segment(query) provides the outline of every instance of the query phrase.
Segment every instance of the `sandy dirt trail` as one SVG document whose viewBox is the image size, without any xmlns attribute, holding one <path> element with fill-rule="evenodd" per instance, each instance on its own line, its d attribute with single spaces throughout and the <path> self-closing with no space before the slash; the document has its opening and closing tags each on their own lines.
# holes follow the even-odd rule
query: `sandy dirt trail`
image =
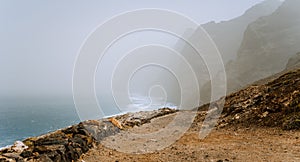
<svg viewBox="0 0 300 162">
<path fill-rule="evenodd" d="M 139 151 L 132 153 L 124 153 L 118 148 L 127 148 L 129 150 L 136 150 L 132 148 L 132 143 L 136 142 L 143 143 L 146 149 L 149 141 L 142 139 L 134 139 L 128 140 L 129 133 L 139 133 L 143 134 L 156 131 L 166 126 L 169 122 L 173 120 L 175 113 L 154 119 L 150 122 L 139 127 L 135 127 L 126 131 L 123 131 L 117 135 L 111 136 L 105 139 L 95 148 L 92 149 L 82 157 L 85 162 L 114 161 L 170 161 L 206 161 L 210 162 L 219 161 L 252 161 L 300 161 L 300 131 L 284 131 L 278 128 L 264 128 L 260 127 L 254 128 L 239 128 L 230 126 L 230 127 L 214 130 L 204 139 L 199 139 L 199 130 L 201 123 L 193 124 L 191 128 L 177 141 L 166 148 L 149 153 L 143 148 L 138 149 Z M 150 139 L 150 144 L 155 143 L 155 139 Z M 169 137 L 173 137 L 171 133 Z"/>
</svg>

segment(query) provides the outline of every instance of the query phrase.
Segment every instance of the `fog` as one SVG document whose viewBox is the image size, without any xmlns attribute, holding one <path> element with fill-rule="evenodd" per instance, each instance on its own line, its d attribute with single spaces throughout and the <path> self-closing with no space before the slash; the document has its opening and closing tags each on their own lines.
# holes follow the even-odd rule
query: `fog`
<svg viewBox="0 0 300 162">
<path fill-rule="evenodd" d="M 82 45 L 91 33 L 101 24 L 115 15 L 133 10 L 147 8 L 153 8 L 164 9 L 180 13 L 196 21 L 197 23 L 202 24 L 213 21 L 217 22 L 226 21 L 242 15 L 246 10 L 264 0 L 230 1 L 226 0 L 174 1 L 163 1 L 159 0 L 147 1 L 140 1 L 136 0 L 128 2 L 106 1 L 93 1 L 85 2 L 77 0 L 59 1 L 60 0 L 49 1 L 27 0 L 29 1 L 2 0 L 0 3 L 0 20 L 1 24 L 0 29 L 0 72 L 1 76 L 0 83 L 0 92 L 1 100 L 5 102 L 22 102 L 26 103 L 37 102 L 43 102 L 43 99 L 47 99 L 52 98 L 54 102 L 67 97 L 66 102 L 72 102 L 72 78 L 74 65 Z M 121 39 L 109 49 L 98 66 L 95 78 L 95 85 L 98 99 L 100 104 L 109 105 L 114 105 L 110 86 L 112 74 L 115 67 L 122 56 L 136 47 L 152 44 L 158 44 L 169 47 L 173 49 L 181 49 L 182 40 L 164 32 L 154 31 L 146 31 L 142 32 L 135 32 Z M 168 102 L 179 104 L 180 96 L 180 89 L 177 84 L 176 78 L 170 71 L 154 66 L 149 66 L 138 71 L 131 81 L 129 87 L 131 94 L 150 95 L 161 97 L 167 97 Z M 136 62 L 140 62 L 137 58 Z M 111 111 L 114 113 L 118 111 Z"/>
</svg>

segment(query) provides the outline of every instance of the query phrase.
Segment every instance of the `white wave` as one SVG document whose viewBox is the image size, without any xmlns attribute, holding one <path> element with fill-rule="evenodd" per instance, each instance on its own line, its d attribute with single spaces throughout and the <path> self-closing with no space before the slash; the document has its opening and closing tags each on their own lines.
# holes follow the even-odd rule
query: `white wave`
<svg viewBox="0 0 300 162">
<path fill-rule="evenodd" d="M 168 102 L 162 97 L 152 97 L 150 98 L 147 96 L 133 95 L 135 96 L 131 96 L 131 99 L 132 103 L 127 105 L 125 109 L 125 111 L 132 112 L 142 111 L 146 111 L 153 110 L 165 107 L 173 108 L 177 108 L 177 106 L 175 104 Z"/>
<path fill-rule="evenodd" d="M 7 149 L 13 146 L 14 145 L 8 145 L 4 147 L 0 147 L 0 151 L 5 150 L 3 149 Z"/>
</svg>

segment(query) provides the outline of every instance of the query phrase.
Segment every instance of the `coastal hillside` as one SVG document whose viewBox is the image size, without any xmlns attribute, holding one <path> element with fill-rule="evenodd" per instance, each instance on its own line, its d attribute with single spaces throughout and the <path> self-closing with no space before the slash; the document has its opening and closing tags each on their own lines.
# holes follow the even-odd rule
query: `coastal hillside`
<svg viewBox="0 0 300 162">
<path fill-rule="evenodd" d="M 244 89 L 226 96 L 224 108 L 216 129 L 207 137 L 203 140 L 199 139 L 198 134 L 207 113 L 208 104 L 198 108 L 197 115 L 190 129 L 178 140 L 174 144 L 156 152 L 149 153 L 141 151 L 139 154 L 130 154 L 121 152 L 107 148 L 103 143 L 108 142 L 118 142 L 118 145 L 130 145 L 131 140 L 127 140 L 125 135 L 129 132 L 138 130 L 141 133 L 156 130 L 163 127 L 181 111 L 165 108 L 147 112 L 130 113 L 107 119 L 84 121 L 79 124 L 47 134 L 37 137 L 28 138 L 21 142 L 16 142 L 14 146 L 4 149 L 0 151 L 0 162 L 19 161 L 45 161 L 49 162 L 56 161 L 99 161 L 100 158 L 103 161 L 167 161 L 179 159 L 182 161 L 196 160 L 207 161 L 235 161 L 260 160 L 253 156 L 256 152 L 250 147 L 244 147 L 244 145 L 250 146 L 254 143 L 256 147 L 269 148 L 262 153 L 257 157 L 267 160 L 275 158 L 295 160 L 299 159 L 300 115 L 300 69 L 295 69 L 287 72 L 280 76 L 268 81 L 264 84 L 254 84 Z M 257 142 L 257 138 L 263 138 L 266 140 Z M 148 141 L 139 141 L 145 143 L 145 148 Z M 274 157 L 265 156 L 266 154 L 274 156 Z M 243 146 L 243 150 L 239 149 Z M 289 148 L 288 152 L 285 148 Z"/>
<path fill-rule="evenodd" d="M 300 51 L 300 12 L 297 6 L 300 6 L 300 1 L 296 0 L 285 0 L 272 14 L 258 18 L 258 19 L 248 25 L 245 31 L 235 60 L 230 61 L 225 65 L 225 69 L 227 78 L 227 90 L 228 94 L 236 91 L 259 80 L 280 72 L 285 69 L 290 58 Z M 201 97 L 204 102 L 210 102 L 210 90 L 211 92 L 210 80 L 201 87 Z M 218 75 L 213 79 L 218 80 L 219 76 Z"/>
<path fill-rule="evenodd" d="M 257 20 L 258 18 L 272 14 L 282 3 L 278 0 L 266 0 L 261 3 L 254 6 L 249 9 L 242 15 L 238 17 L 228 21 L 223 21 L 218 23 L 214 22 L 210 22 L 202 25 L 202 26 L 212 38 L 221 54 L 224 63 L 227 64 L 231 60 L 235 60 L 237 56 L 237 53 L 243 39 L 244 32 L 249 24 Z"/>
<path fill-rule="evenodd" d="M 216 77 L 217 72 L 225 66 L 218 64 L 216 60 L 222 59 L 224 65 L 228 64 L 231 61 L 235 60 L 243 38 L 245 30 L 246 30 L 248 25 L 261 17 L 269 15 L 273 13 L 282 3 L 281 1 L 277 0 L 267 0 L 253 6 L 246 11 L 241 15 L 239 15 L 233 19 L 219 22 L 212 21 L 201 25 L 196 31 L 190 30 L 192 29 L 187 29 L 185 33 L 185 37 L 189 38 L 189 41 L 197 44 L 201 42 L 202 37 L 194 37 L 205 30 L 214 43 L 220 53 L 221 58 L 217 55 L 210 55 L 212 62 L 214 68 L 208 69 L 207 64 L 191 46 L 183 41 L 178 41 L 175 46 L 176 50 L 180 52 L 186 59 L 194 70 L 195 74 L 198 79 L 198 84 L 200 88 L 203 87 L 203 88 L 208 87 L 206 83 L 210 81 L 211 77 Z M 208 95 L 210 91 L 202 92 L 200 96 L 201 104 L 209 102 Z"/>
<path fill-rule="evenodd" d="M 155 151 L 150 153 L 146 151 L 150 143 L 155 142 L 155 139 L 143 140 L 136 138 L 128 140 L 128 132 L 137 132 L 142 133 L 155 131 L 159 128 L 163 129 L 167 123 L 173 120 L 177 112 L 152 119 L 151 123 L 147 123 L 112 136 L 105 138 L 96 148 L 92 148 L 87 154 L 84 154 L 83 159 L 87 161 L 95 162 L 100 159 L 104 161 L 197 161 L 218 162 L 241 161 L 300 161 L 300 156 L 299 152 L 300 148 L 299 142 L 300 132 L 300 68 L 283 73 L 277 77 L 270 77 L 259 84 L 254 84 L 237 92 L 231 94 L 225 97 L 225 103 L 223 111 L 216 127 L 205 139 L 200 139 L 199 135 L 204 119 L 208 113 L 214 113 L 215 109 L 207 111 L 209 104 L 199 107 L 197 114 L 191 127 L 183 136 L 174 143 L 164 149 Z M 138 141 L 144 144 L 144 148 L 139 149 L 139 152 L 131 154 L 123 152 L 117 149 L 110 149 L 109 144 L 117 143 L 117 147 L 124 147 L 131 151 L 134 141 Z M 210 104 L 218 105 L 218 101 Z M 160 142 L 155 144 L 160 147 Z"/>
<path fill-rule="evenodd" d="M 235 91 L 244 86 L 258 80 L 277 73 L 284 70 L 289 58 L 300 51 L 300 12 L 297 7 L 300 6 L 300 1 L 296 0 L 286 0 L 275 12 L 268 16 L 262 17 L 250 24 L 245 32 L 244 37 L 238 52 L 237 59 L 226 65 L 226 69 L 228 81 L 228 91 L 231 92 Z"/>
<path fill-rule="evenodd" d="M 236 125 L 241 125 L 247 127 L 256 126 L 279 127 L 286 130 L 295 129 L 300 129 L 300 69 L 290 71 L 271 81 L 265 84 L 261 85 L 256 85 L 254 84 L 248 87 L 237 92 L 233 93 L 226 97 L 225 101 L 226 100 L 221 118 L 220 125 L 224 126 L 228 124 Z"/>
</svg>

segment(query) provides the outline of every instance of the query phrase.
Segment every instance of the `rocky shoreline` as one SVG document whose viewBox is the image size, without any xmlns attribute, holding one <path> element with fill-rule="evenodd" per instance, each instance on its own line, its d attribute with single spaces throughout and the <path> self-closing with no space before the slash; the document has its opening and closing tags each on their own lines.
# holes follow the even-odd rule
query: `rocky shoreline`
<svg viewBox="0 0 300 162">
<path fill-rule="evenodd" d="M 128 129 L 135 126 L 139 126 L 146 123 L 149 123 L 151 119 L 155 118 L 176 112 L 177 110 L 167 108 L 163 108 L 158 110 L 144 112 L 130 113 L 118 116 L 114 118 L 109 118 L 97 120 L 90 120 L 82 122 L 78 124 L 43 135 L 36 137 L 27 138 L 23 141 L 18 141 L 11 147 L 0 150 L 0 162 L 21 162 L 25 161 L 32 162 L 55 162 L 66 161 L 64 162 L 80 161 L 83 154 L 87 152 L 90 148 L 95 147 L 103 138 L 117 134 L 122 129 Z M 116 122 L 120 122 L 119 125 Z M 120 129 L 120 125 L 123 125 Z"/>
<path fill-rule="evenodd" d="M 68 162 L 77 161 L 84 161 L 82 156 L 90 150 L 96 152 L 100 142 L 108 138 L 133 129 L 142 127 L 160 118 L 167 118 L 168 114 L 173 115 L 179 111 L 168 108 L 163 108 L 158 110 L 130 113 L 109 118 L 97 120 L 90 120 L 82 122 L 78 124 L 43 135 L 37 137 L 33 137 L 17 142 L 11 147 L 0 150 L 0 162 L 23 162 L 27 161 L 32 162 L 55 162 L 64 161 Z M 244 89 L 226 96 L 223 111 L 216 128 L 222 128 L 238 130 L 240 128 L 247 130 L 254 128 L 258 128 L 263 137 L 269 132 L 264 130 L 274 129 L 282 131 L 289 130 L 295 130 L 294 135 L 290 140 L 294 141 L 297 147 L 300 146 L 297 141 L 299 138 L 298 134 L 300 127 L 300 69 L 296 69 L 288 72 L 274 79 L 266 81 L 264 84 L 254 84 Z M 207 111 L 209 103 L 198 108 L 196 116 L 189 131 L 194 130 L 199 131 L 206 115 L 213 110 Z M 253 136 L 248 133 L 244 133 L 245 137 L 249 138 Z M 273 147 L 273 142 L 282 138 L 279 136 L 269 145 Z M 189 137 L 193 141 L 196 137 Z M 197 139 L 195 142 L 202 145 Z M 288 142 L 287 146 L 291 145 Z M 217 104 L 217 102 L 210 104 Z M 183 139 L 188 137 L 184 136 Z M 174 152 L 168 152 L 171 154 Z"/>
</svg>

